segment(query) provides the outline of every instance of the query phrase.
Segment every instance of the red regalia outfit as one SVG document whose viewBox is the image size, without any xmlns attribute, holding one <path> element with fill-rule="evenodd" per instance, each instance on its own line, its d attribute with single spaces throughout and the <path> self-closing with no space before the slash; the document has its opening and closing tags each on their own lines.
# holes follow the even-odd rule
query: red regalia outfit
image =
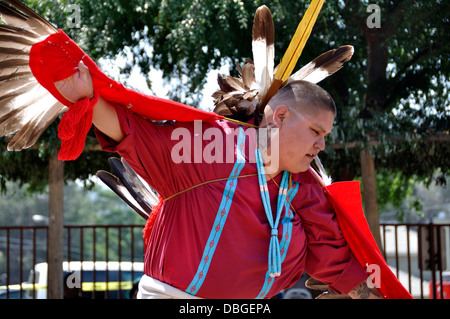
<svg viewBox="0 0 450 319">
<path fill-rule="evenodd" d="M 81 153 L 87 131 L 92 123 L 92 104 L 85 100 L 73 105 L 62 97 L 52 82 L 64 79 L 77 71 L 78 62 L 82 59 L 91 72 L 95 94 L 115 104 L 125 139 L 117 145 L 97 131 L 99 141 L 105 150 L 118 152 L 165 200 L 161 207 L 148 238 L 145 262 L 145 274 L 189 293 L 208 298 L 241 298 L 270 297 L 298 281 L 303 270 L 341 293 L 346 293 L 366 278 L 365 266 L 376 263 L 381 269 L 381 293 L 388 298 L 411 298 L 411 296 L 392 273 L 375 245 L 362 212 L 359 190 L 353 182 L 322 186 L 312 171 L 292 175 L 292 187 L 287 195 L 292 204 L 292 209 L 284 209 L 275 235 L 268 225 L 259 191 L 255 165 L 246 160 L 236 167 L 236 163 L 213 164 L 176 164 L 171 161 L 171 149 L 176 142 L 170 138 L 174 128 L 185 128 L 193 134 L 193 120 L 202 120 L 205 127 L 212 127 L 224 132 L 227 127 L 236 129 L 237 125 L 221 121 L 225 117 L 211 112 L 205 112 L 174 102 L 138 93 L 108 78 L 72 40 L 61 31 L 33 46 L 30 55 L 30 66 L 38 82 L 70 109 L 62 118 L 59 134 L 63 139 L 60 158 L 64 160 L 74 159 Z M 268 238 L 277 236 L 280 245 L 281 276 L 273 278 L 267 275 Z M 279 178 L 267 183 L 274 212 Z M 159 126 L 143 118 L 154 120 L 177 120 L 171 125 Z M 226 205 L 225 220 L 221 216 L 221 204 Z M 250 150 L 242 150 L 242 156 L 247 160 Z M 353 192 L 352 196 L 346 195 L 347 190 Z M 239 154 L 237 145 L 235 161 Z"/>
<path fill-rule="evenodd" d="M 196 295 L 205 298 L 268 298 L 296 283 L 304 270 L 313 277 L 329 284 L 337 292 L 346 293 L 367 278 L 367 274 L 354 257 L 339 229 L 335 214 L 315 176 L 309 172 L 293 174 L 292 180 L 296 193 L 291 200 L 292 208 L 282 214 L 282 220 L 278 228 L 278 237 L 282 247 L 282 269 L 280 277 L 274 278 L 267 276 L 267 254 L 269 246 L 270 230 L 259 191 L 255 162 L 251 160 L 251 145 L 247 142 L 243 153 L 245 162 L 237 178 L 229 178 L 237 160 L 227 163 L 225 151 L 222 161 L 209 163 L 206 157 L 199 163 L 194 163 L 194 154 L 188 163 L 174 163 L 172 152 L 180 142 L 179 138 L 173 139 L 172 133 L 181 128 L 186 129 L 190 138 L 186 146 L 201 147 L 201 155 L 211 141 L 202 139 L 192 122 L 155 124 L 118 106 L 116 109 L 125 138 L 119 145 L 97 130 L 97 136 L 104 150 L 118 153 L 165 199 L 149 237 L 145 258 L 145 274 L 151 277 L 184 291 L 189 287 L 202 263 L 203 254 L 210 249 L 208 237 L 214 232 L 214 242 L 217 246 L 209 261 L 208 270 L 203 272 L 204 280 Z M 234 154 L 237 140 L 231 145 L 227 144 L 227 134 L 235 133 L 239 125 L 222 121 L 218 121 L 211 124 L 203 124 L 202 132 L 212 128 L 222 133 L 223 141 L 219 144 Z M 216 235 L 218 208 L 224 196 L 224 191 L 230 180 L 236 184 L 236 191 L 228 197 L 230 208 L 224 221 L 220 225 L 223 229 L 220 235 Z M 273 211 L 276 211 L 276 197 L 281 175 L 268 183 Z M 271 285 L 265 285 L 267 281 L 271 281 Z M 253 138 L 247 135 L 247 141 Z"/>
</svg>

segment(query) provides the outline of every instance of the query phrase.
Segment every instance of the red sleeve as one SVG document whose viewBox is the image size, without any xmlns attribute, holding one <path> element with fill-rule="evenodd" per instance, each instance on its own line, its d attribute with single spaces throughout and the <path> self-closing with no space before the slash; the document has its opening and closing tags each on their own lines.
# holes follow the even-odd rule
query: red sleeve
<svg viewBox="0 0 450 319">
<path fill-rule="evenodd" d="M 126 160 L 128 164 L 164 198 L 178 191 L 183 187 L 180 183 L 177 174 L 180 168 L 171 160 L 171 133 L 173 129 L 170 122 L 163 124 L 157 124 L 131 112 L 123 107 L 116 105 L 116 111 L 124 138 L 119 144 L 97 129 L 94 131 L 103 150 L 110 152 L 116 152 Z"/>
<path fill-rule="evenodd" d="M 124 138 L 119 144 L 96 129 L 96 134 L 103 151 L 116 152 L 126 160 L 128 164 L 164 198 L 165 198 L 199 184 L 211 178 L 211 175 L 218 175 L 217 170 L 226 177 L 227 171 L 221 164 L 213 163 L 205 163 L 202 158 L 198 160 L 197 155 L 203 156 L 202 150 L 209 141 L 202 139 L 200 135 L 204 129 L 214 126 L 214 130 L 220 130 L 220 126 L 216 123 L 174 122 L 170 121 L 163 123 L 152 122 L 139 115 L 133 113 L 121 106 L 115 105 L 116 111 Z M 180 151 L 180 145 L 190 146 Z M 179 156 L 181 152 L 188 157 Z"/>
<path fill-rule="evenodd" d="M 297 210 L 301 217 L 303 226 L 307 237 L 308 244 L 305 270 L 310 276 L 327 284 L 335 291 L 345 294 L 353 289 L 362 282 L 367 279 L 368 275 L 356 259 L 350 249 L 341 232 L 334 212 L 320 186 L 313 184 L 303 185 L 303 207 Z"/>
</svg>

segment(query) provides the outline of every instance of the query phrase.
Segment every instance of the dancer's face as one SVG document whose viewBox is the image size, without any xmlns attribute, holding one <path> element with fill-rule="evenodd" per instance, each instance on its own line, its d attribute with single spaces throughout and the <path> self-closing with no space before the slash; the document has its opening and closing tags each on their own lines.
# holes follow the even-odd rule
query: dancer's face
<svg viewBox="0 0 450 319">
<path fill-rule="evenodd" d="M 279 145 L 279 168 L 277 173 L 286 170 L 295 173 L 303 172 L 309 169 L 310 164 L 319 153 L 325 149 L 325 138 L 332 130 L 335 115 L 333 111 L 327 109 L 316 105 L 307 105 L 307 107 L 295 107 L 282 104 L 273 109 L 269 110 L 265 115 L 262 126 L 279 128 L 275 131 L 278 135 L 270 141 L 278 141 Z M 308 103 L 308 101 L 304 101 L 301 103 Z M 273 144 L 270 148 L 273 149 Z"/>
</svg>

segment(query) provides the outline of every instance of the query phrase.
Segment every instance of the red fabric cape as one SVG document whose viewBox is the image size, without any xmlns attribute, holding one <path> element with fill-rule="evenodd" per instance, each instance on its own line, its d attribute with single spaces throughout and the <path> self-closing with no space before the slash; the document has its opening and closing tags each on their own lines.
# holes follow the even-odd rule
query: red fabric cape
<svg viewBox="0 0 450 319">
<path fill-rule="evenodd" d="M 337 182 L 323 188 L 336 213 L 340 228 L 347 242 L 353 253 L 361 265 L 366 268 L 369 265 L 377 265 L 380 271 L 379 291 L 388 299 L 412 299 L 411 295 L 405 288 L 391 270 L 382 255 L 370 230 L 362 208 L 361 200 L 360 185 L 358 181 L 352 181 L 348 182 Z M 372 278 L 378 274 L 371 272 Z"/>
<path fill-rule="evenodd" d="M 49 36 L 44 40 L 31 47 L 29 65 L 37 81 L 53 95 L 56 99 L 70 109 L 63 115 L 58 131 L 58 135 L 62 140 L 60 152 L 58 158 L 62 160 L 75 160 L 82 152 L 87 133 L 92 125 L 92 118 L 94 102 L 86 99 L 73 104 L 62 96 L 53 83 L 64 79 L 78 71 L 78 63 L 82 60 L 89 69 L 93 84 L 95 96 L 100 96 L 108 101 L 125 106 L 133 112 L 144 116 L 152 120 L 201 121 L 211 122 L 224 118 L 218 114 L 197 109 L 177 102 L 140 93 L 128 88 L 106 76 L 90 57 L 81 50 L 76 43 L 61 30 Z"/>
<path fill-rule="evenodd" d="M 140 93 L 125 87 L 107 76 L 103 72 L 88 55 L 84 53 L 74 41 L 61 30 L 51 35 L 44 40 L 32 46 L 29 64 L 33 74 L 40 84 L 46 88 L 53 96 L 66 106 L 71 107 L 72 103 L 66 100 L 54 86 L 54 82 L 67 78 L 78 71 L 78 64 L 82 59 L 84 64 L 88 67 L 93 81 L 94 91 L 106 100 L 126 106 L 132 111 L 136 113 L 147 117 L 153 120 L 168 120 L 187 121 L 200 120 L 210 122 L 224 118 L 218 114 L 197 109 L 177 102 Z"/>
<path fill-rule="evenodd" d="M 62 103 L 70 108 L 72 104 L 63 97 L 54 86 L 54 82 L 64 79 L 78 71 L 78 63 L 82 59 L 90 71 L 96 95 L 100 95 L 106 100 L 126 106 L 132 111 L 153 120 L 164 120 L 191 121 L 198 120 L 211 122 L 224 118 L 215 113 L 199 110 L 180 103 L 140 93 L 127 88 L 106 76 L 97 66 L 61 29 L 59 32 L 51 35 L 43 41 L 34 45 L 30 52 L 30 67 L 38 82 L 42 85 L 56 98 Z M 367 265 L 374 264 L 380 266 L 381 278 L 381 284 L 379 289 L 386 298 L 397 299 L 413 298 L 392 272 L 382 256 L 370 231 L 362 209 L 359 182 L 342 182 L 323 187 L 337 214 L 338 221 L 344 236 L 357 260 L 365 269 Z"/>
</svg>

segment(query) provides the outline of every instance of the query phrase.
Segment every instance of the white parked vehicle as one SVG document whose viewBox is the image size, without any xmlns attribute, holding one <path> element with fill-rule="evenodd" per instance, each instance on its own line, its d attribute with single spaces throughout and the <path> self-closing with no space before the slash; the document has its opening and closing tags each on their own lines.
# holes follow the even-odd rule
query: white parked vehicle
<svg viewBox="0 0 450 319">
<path fill-rule="evenodd" d="M 64 298 L 91 298 L 102 299 L 133 298 L 132 294 L 137 282 L 139 281 L 144 271 L 144 266 L 143 262 L 121 262 L 111 261 L 107 262 L 103 261 L 82 261 L 73 261 L 69 262 L 63 262 L 63 272 Z M 47 299 L 48 267 L 47 263 L 40 263 L 35 265 L 34 270 L 30 270 L 25 297 L 31 299 Z"/>
</svg>

